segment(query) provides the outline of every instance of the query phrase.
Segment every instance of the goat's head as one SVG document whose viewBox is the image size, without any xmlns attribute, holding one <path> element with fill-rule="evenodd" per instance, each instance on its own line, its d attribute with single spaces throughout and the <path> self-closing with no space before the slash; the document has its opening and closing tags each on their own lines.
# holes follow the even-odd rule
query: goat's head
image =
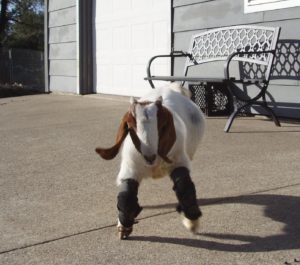
<svg viewBox="0 0 300 265">
<path fill-rule="evenodd" d="M 167 156 L 176 139 L 176 134 L 173 120 L 173 116 L 169 110 L 162 105 L 162 98 L 160 98 L 154 102 L 145 101 L 141 102 L 131 98 L 129 111 L 125 114 L 123 118 L 117 134 L 116 143 L 113 147 L 105 149 L 103 148 L 96 148 L 96 152 L 104 159 L 113 159 L 117 154 L 122 144 L 128 133 L 129 133 L 136 150 L 141 154 L 148 165 L 154 165 L 158 156 L 168 163 L 172 162 Z"/>
</svg>

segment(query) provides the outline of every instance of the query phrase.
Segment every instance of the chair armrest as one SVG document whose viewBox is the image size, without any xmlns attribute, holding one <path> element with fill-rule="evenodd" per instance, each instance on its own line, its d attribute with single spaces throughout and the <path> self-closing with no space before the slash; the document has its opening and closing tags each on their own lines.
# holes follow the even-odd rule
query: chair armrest
<svg viewBox="0 0 300 265">
<path fill-rule="evenodd" d="M 155 87 L 151 79 L 151 65 L 154 60 L 158 58 L 171 57 L 169 58 L 182 57 L 189 57 L 192 61 L 193 59 L 192 54 L 181 51 L 172 51 L 170 54 L 160 55 L 153 56 L 148 62 L 147 67 L 147 77 L 151 87 L 154 88 L 156 88 Z"/>
<path fill-rule="evenodd" d="M 235 78 L 230 78 L 229 69 L 229 67 L 230 63 L 235 56 L 240 55 L 260 54 L 269 53 L 273 53 L 271 54 L 275 55 L 276 50 L 271 50 L 267 51 L 255 51 L 245 52 L 235 52 L 228 56 L 226 61 L 224 65 L 224 72 L 225 80 L 231 80 Z"/>
</svg>

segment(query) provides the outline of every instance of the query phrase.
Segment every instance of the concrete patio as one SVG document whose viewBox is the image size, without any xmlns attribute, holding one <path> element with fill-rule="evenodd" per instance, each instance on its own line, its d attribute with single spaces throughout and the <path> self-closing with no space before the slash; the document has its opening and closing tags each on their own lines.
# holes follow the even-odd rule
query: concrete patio
<svg viewBox="0 0 300 265">
<path fill-rule="evenodd" d="M 116 194 L 115 178 L 118 171 L 120 157 L 111 161 L 101 160 L 94 151 L 95 146 L 109 146 L 113 143 L 119 122 L 129 105 L 124 98 L 93 96 L 37 95 L 0 99 L 0 265 L 21 264 L 130 264 L 193 264 L 224 265 L 243 264 L 247 265 L 262 264 L 300 264 L 300 124 L 282 122 L 282 127 L 277 127 L 270 121 L 261 117 L 236 119 L 229 134 L 223 133 L 226 118 L 208 118 L 206 136 L 193 161 L 193 177 L 203 215 L 200 232 L 194 236 L 182 227 L 180 217 L 175 210 L 176 200 L 170 179 L 148 180 L 142 183 L 139 193 L 139 200 L 144 209 L 130 239 L 126 241 L 119 241 L 116 234 Z"/>
</svg>

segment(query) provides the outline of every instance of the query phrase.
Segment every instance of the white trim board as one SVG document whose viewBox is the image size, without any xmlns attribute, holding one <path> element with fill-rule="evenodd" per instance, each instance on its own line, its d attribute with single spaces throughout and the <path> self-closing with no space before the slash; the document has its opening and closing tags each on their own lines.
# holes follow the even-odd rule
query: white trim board
<svg viewBox="0 0 300 265">
<path fill-rule="evenodd" d="M 300 0 L 244 0 L 244 13 L 249 13 L 265 11 L 270 10 L 274 10 L 278 9 L 289 8 L 293 7 L 300 6 Z"/>
</svg>

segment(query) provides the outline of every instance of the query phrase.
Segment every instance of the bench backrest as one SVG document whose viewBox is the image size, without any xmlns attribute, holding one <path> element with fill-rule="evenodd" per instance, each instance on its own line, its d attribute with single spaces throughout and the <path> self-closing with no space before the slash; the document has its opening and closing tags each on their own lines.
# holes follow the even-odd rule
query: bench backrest
<svg viewBox="0 0 300 265">
<path fill-rule="evenodd" d="M 275 50 L 280 31 L 280 27 L 272 27 L 254 26 L 244 25 L 242 26 L 236 26 L 220 28 L 211 30 L 198 34 L 192 36 L 190 46 L 188 51 L 192 56 L 192 60 L 188 58 L 185 67 L 185 74 L 187 71 L 188 67 L 212 61 L 226 60 L 232 53 L 239 51 L 241 52 L 246 51 L 273 51 Z M 274 56 L 272 53 L 264 53 L 257 55 L 254 54 L 250 55 L 235 56 L 233 60 L 241 61 L 263 65 L 265 65 L 269 68 L 271 68 Z"/>
<path fill-rule="evenodd" d="M 271 74 L 270 79 L 300 80 L 300 40 L 292 39 L 281 39 L 277 42 L 276 53 L 274 60 Z M 240 74 L 243 78 L 247 79 L 256 78 L 260 78 L 265 75 L 266 70 L 264 66 L 258 65 L 254 65 L 243 61 L 240 65 Z"/>
</svg>

